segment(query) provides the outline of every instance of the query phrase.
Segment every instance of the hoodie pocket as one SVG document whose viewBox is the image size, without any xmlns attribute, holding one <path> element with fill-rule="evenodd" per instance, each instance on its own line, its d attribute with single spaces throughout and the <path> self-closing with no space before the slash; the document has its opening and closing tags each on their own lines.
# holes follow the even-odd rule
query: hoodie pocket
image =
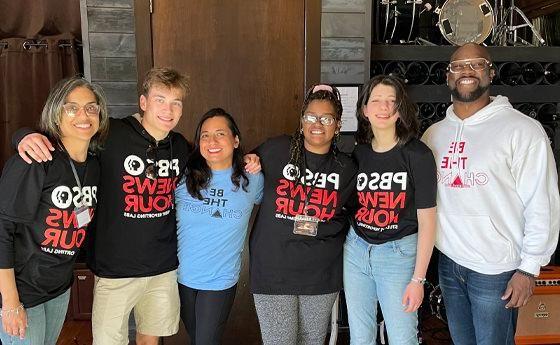
<svg viewBox="0 0 560 345">
<path fill-rule="evenodd" d="M 513 261 L 513 250 L 511 242 L 499 232 L 492 222 L 489 216 L 478 216 L 456 215 L 443 214 L 439 218 L 440 224 L 437 236 L 437 243 L 441 250 L 447 253 L 457 259 L 472 262 L 495 264 L 504 263 Z"/>
</svg>

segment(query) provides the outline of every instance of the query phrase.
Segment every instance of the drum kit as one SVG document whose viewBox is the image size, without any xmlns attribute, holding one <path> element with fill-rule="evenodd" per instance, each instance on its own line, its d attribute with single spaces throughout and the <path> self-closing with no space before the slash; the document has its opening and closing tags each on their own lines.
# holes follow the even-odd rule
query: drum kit
<svg viewBox="0 0 560 345">
<path fill-rule="evenodd" d="M 380 40 L 385 43 L 417 44 L 426 45 L 438 45 L 430 41 L 430 37 L 422 37 L 422 23 L 428 22 L 436 26 L 444 40 L 453 45 L 460 45 L 470 42 L 500 46 L 513 45 L 546 45 L 544 40 L 528 18 L 515 4 L 515 0 L 510 0 L 510 6 L 506 8 L 503 0 L 495 0 L 494 6 L 487 0 L 445 0 L 441 5 L 439 0 L 380 0 L 379 17 L 384 27 L 380 31 L 384 32 Z M 529 28 L 532 32 L 534 38 L 533 43 L 526 40 L 518 34 L 518 29 Z"/>
</svg>

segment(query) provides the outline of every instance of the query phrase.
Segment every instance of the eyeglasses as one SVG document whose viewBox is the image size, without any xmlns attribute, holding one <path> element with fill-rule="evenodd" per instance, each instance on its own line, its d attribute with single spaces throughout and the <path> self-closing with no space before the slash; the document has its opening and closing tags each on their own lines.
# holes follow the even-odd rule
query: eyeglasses
<svg viewBox="0 0 560 345">
<path fill-rule="evenodd" d="M 334 117 L 330 116 L 318 116 L 310 114 L 305 114 L 302 116 L 303 122 L 304 122 L 308 124 L 314 124 L 318 122 L 319 121 L 322 125 L 327 126 L 328 126 L 332 125 L 335 121 Z"/>
<path fill-rule="evenodd" d="M 148 179 L 153 180 L 154 180 L 158 178 L 158 168 L 157 149 L 154 147 L 150 145 L 147 149 L 146 151 L 146 155 L 148 163 L 145 170 L 145 175 Z"/>
<path fill-rule="evenodd" d="M 448 66 L 448 70 L 452 73 L 460 73 L 468 69 L 466 68 L 468 67 L 474 71 L 481 71 L 492 66 L 492 63 L 488 60 L 484 58 L 478 58 L 474 59 L 467 59 L 461 60 L 451 61 Z"/>
<path fill-rule="evenodd" d="M 89 116 L 98 116 L 100 112 L 100 108 L 99 104 L 94 103 L 90 103 L 83 106 L 80 106 L 76 103 L 67 103 L 62 106 L 69 117 L 75 117 L 78 113 L 80 109 L 83 109 L 86 115 Z"/>
</svg>

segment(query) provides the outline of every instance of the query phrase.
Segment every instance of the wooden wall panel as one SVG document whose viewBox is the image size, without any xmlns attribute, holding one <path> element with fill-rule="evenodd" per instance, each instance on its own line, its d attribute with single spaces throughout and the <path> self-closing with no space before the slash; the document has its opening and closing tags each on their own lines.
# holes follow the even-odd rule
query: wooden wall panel
<svg viewBox="0 0 560 345">
<path fill-rule="evenodd" d="M 119 8 L 133 8 L 133 0 L 87 0 L 87 6 L 90 7 L 98 7 Z"/>
<path fill-rule="evenodd" d="M 323 38 L 321 41 L 321 56 L 323 61 L 363 61 L 365 58 L 365 43 L 363 38 Z"/>
<path fill-rule="evenodd" d="M 305 87 L 305 37 L 304 14 L 306 1 L 281 2 L 273 0 L 247 1 L 243 0 L 221 1 L 215 0 L 199 1 L 169 0 L 155 4 L 152 16 L 152 28 L 154 65 L 162 66 L 171 65 L 190 76 L 191 94 L 185 103 L 183 117 L 177 129 L 190 138 L 201 115 L 211 107 L 221 106 L 232 113 L 238 122 L 244 136 L 246 148 L 251 149 L 269 137 L 294 131 L 297 125 Z"/>
<path fill-rule="evenodd" d="M 362 84 L 365 77 L 364 68 L 364 62 L 353 62 L 343 61 L 333 62 L 323 61 L 321 65 L 321 80 L 327 81 L 334 84 Z"/>
<path fill-rule="evenodd" d="M 101 32 L 134 33 L 134 15 L 132 9 L 110 8 L 101 8 L 93 7 L 88 9 L 89 27 L 92 32 Z"/>
<path fill-rule="evenodd" d="M 322 5 L 321 36 L 321 81 L 326 83 L 343 84 L 361 84 L 369 78 L 369 74 L 363 71 L 369 71 L 371 43 L 371 1 L 363 0 L 323 0 Z"/>
<path fill-rule="evenodd" d="M 365 13 L 323 13 L 321 23 L 321 37 L 364 37 L 365 19 Z"/>
<path fill-rule="evenodd" d="M 80 6 L 82 17 L 82 26 L 84 50 L 84 67 L 86 77 L 103 87 L 107 97 L 110 116 L 120 118 L 137 112 L 138 104 L 135 29 L 133 0 L 80 0 Z"/>
<path fill-rule="evenodd" d="M 103 87 L 107 97 L 108 105 L 133 105 L 138 103 L 138 99 L 136 91 L 136 82 L 125 82 L 115 81 L 111 82 L 103 81 L 96 81 L 97 84 Z"/>
<path fill-rule="evenodd" d="M 121 58 L 102 57 L 98 58 L 91 58 L 91 79 L 99 81 L 136 81 L 137 79 L 136 58 L 132 57 L 128 58 Z"/>
<path fill-rule="evenodd" d="M 367 0 L 322 0 L 322 8 L 323 12 L 342 12 L 346 13 L 351 12 L 364 12 L 366 6 Z"/>
<path fill-rule="evenodd" d="M 135 35 L 127 33 L 98 33 L 90 32 L 89 36 L 90 44 L 90 51 L 91 57 L 135 57 Z"/>
</svg>

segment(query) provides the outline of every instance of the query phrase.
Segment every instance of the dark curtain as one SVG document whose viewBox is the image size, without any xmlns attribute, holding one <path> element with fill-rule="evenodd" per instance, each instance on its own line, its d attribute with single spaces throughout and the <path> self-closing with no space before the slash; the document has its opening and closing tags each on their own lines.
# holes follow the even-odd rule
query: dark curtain
<svg viewBox="0 0 560 345">
<path fill-rule="evenodd" d="M 36 127 L 45 101 L 51 88 L 61 79 L 80 73 L 81 50 L 77 48 L 81 37 L 79 1 L 73 0 L 0 0 L 0 168 L 14 152 L 11 146 L 11 136 L 19 127 Z"/>
</svg>

